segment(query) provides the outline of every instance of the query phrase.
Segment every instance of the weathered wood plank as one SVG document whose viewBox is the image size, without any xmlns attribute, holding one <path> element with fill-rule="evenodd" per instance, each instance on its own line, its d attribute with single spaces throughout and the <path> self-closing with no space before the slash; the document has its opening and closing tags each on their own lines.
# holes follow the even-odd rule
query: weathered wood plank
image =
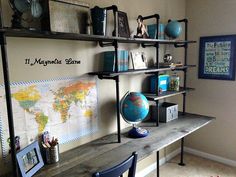
<svg viewBox="0 0 236 177">
<path fill-rule="evenodd" d="M 85 34 L 69 33 L 56 32 L 44 31 L 38 31 L 22 29 L 2 28 L 1 27 L 0 32 L 3 32 L 7 35 L 5 36 L 14 37 L 40 38 L 57 39 L 72 40 L 91 41 L 96 41 L 111 42 L 115 40 L 119 42 L 120 43 L 139 43 L 139 44 L 143 43 L 156 44 L 154 43 L 165 44 L 179 44 L 192 43 L 196 43 L 196 41 L 173 40 L 169 40 L 151 39 L 131 38 L 116 37 L 110 36 L 90 35 Z"/>
<path fill-rule="evenodd" d="M 184 116 L 179 116 L 179 119 L 172 121 L 172 122 L 160 124 L 160 126 L 156 127 L 151 123 L 146 123 L 141 125 L 150 131 L 150 136 L 140 139 L 134 139 L 128 138 L 127 133 L 128 129 L 125 129 L 122 135 L 122 143 L 116 143 L 116 137 L 114 134 L 106 136 L 69 151 L 62 154 L 60 162 L 58 164 L 47 166 L 41 170 L 36 176 L 38 177 L 45 176 L 49 177 L 54 176 L 60 177 L 64 176 L 75 177 L 91 177 L 91 174 L 97 171 L 103 170 L 112 166 L 120 162 L 125 159 L 134 151 L 138 151 L 138 160 L 140 160 L 155 152 L 184 137 L 211 122 L 213 118 L 205 116 L 196 115 L 192 114 L 187 114 Z"/>
</svg>

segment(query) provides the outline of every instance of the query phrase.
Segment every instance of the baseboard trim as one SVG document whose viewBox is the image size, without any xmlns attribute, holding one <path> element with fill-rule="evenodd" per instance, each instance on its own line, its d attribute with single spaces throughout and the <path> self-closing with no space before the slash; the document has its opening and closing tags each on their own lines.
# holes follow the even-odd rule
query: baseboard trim
<svg viewBox="0 0 236 177">
<path fill-rule="evenodd" d="M 231 166 L 236 167 L 236 161 L 225 158 L 215 155 L 207 153 L 194 149 L 188 147 L 184 147 L 184 151 L 191 154 L 205 158 L 211 160 L 225 164 Z"/>
<path fill-rule="evenodd" d="M 231 166 L 236 167 L 236 161 L 225 158 L 215 155 L 207 153 L 194 149 L 188 147 L 184 147 L 184 152 L 185 152 L 201 157 L 211 160 L 227 165 Z M 156 163 L 154 163 L 150 165 L 136 174 L 136 177 L 144 177 L 153 171 L 156 170 Z M 168 161 L 170 160 L 179 154 L 181 149 L 179 148 L 169 154 L 165 157 L 161 158 L 159 161 L 160 166 L 164 164 Z"/>
<path fill-rule="evenodd" d="M 156 169 L 156 162 L 152 164 L 147 167 L 136 174 L 136 177 L 144 177 Z M 159 160 L 159 164 L 160 166 L 164 164 L 168 161 L 176 156 L 180 153 L 180 148 L 177 149 L 169 154 L 165 157 L 164 157 Z"/>
</svg>

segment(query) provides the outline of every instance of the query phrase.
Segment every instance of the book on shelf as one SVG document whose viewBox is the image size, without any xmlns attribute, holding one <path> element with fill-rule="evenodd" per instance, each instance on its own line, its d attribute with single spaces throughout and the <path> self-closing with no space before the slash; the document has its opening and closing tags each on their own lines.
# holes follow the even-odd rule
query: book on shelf
<svg viewBox="0 0 236 177">
<path fill-rule="evenodd" d="M 103 71 L 110 72 L 115 72 L 115 51 L 107 51 L 103 53 Z M 125 50 L 118 50 L 118 61 L 117 59 L 118 65 L 118 69 L 119 73 L 121 71 L 127 71 L 129 67 L 129 59 L 128 61 L 129 56 L 129 52 Z"/>
</svg>

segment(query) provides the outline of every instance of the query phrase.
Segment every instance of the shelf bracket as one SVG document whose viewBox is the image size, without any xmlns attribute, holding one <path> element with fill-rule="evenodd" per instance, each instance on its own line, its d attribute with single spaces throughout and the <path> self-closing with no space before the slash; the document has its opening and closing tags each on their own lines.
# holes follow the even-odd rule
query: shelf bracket
<svg viewBox="0 0 236 177">
<path fill-rule="evenodd" d="M 6 45 L 6 39 L 4 33 L 0 33 L 0 44 L 1 46 Z"/>
<path fill-rule="evenodd" d="M 112 80 L 116 80 L 116 78 L 114 77 L 101 75 L 98 75 L 98 78 L 102 80 L 103 79 Z"/>
<path fill-rule="evenodd" d="M 158 45 L 158 43 L 152 44 L 146 44 L 142 43 L 141 45 L 143 48 L 150 47 L 157 47 Z"/>
<path fill-rule="evenodd" d="M 115 46 L 115 41 L 111 42 L 107 42 L 99 41 L 100 48 L 101 47 L 106 47 L 111 46 Z"/>
<path fill-rule="evenodd" d="M 177 48 L 186 47 L 188 45 L 186 44 L 174 44 L 174 47 Z"/>
</svg>

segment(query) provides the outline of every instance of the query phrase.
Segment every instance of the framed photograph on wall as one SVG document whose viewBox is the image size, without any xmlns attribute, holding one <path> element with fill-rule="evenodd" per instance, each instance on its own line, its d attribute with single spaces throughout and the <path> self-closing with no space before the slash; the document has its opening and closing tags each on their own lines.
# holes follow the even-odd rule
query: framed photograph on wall
<svg viewBox="0 0 236 177">
<path fill-rule="evenodd" d="M 235 80 L 235 63 L 236 57 L 235 53 L 236 41 L 236 35 L 226 35 L 222 36 L 216 36 L 202 37 L 200 38 L 199 57 L 199 64 L 198 77 L 204 79 L 208 79 L 229 80 Z"/>
<path fill-rule="evenodd" d="M 124 12 L 118 11 L 118 35 L 119 37 L 123 37 L 130 38 L 130 33 L 128 21 L 127 14 Z"/>
<path fill-rule="evenodd" d="M 23 177 L 29 177 L 33 176 L 36 172 L 44 166 L 44 164 L 40 151 L 38 143 L 38 141 L 35 141 L 19 152 L 18 152 L 16 156 L 18 164 L 20 169 L 21 175 Z"/>
</svg>

